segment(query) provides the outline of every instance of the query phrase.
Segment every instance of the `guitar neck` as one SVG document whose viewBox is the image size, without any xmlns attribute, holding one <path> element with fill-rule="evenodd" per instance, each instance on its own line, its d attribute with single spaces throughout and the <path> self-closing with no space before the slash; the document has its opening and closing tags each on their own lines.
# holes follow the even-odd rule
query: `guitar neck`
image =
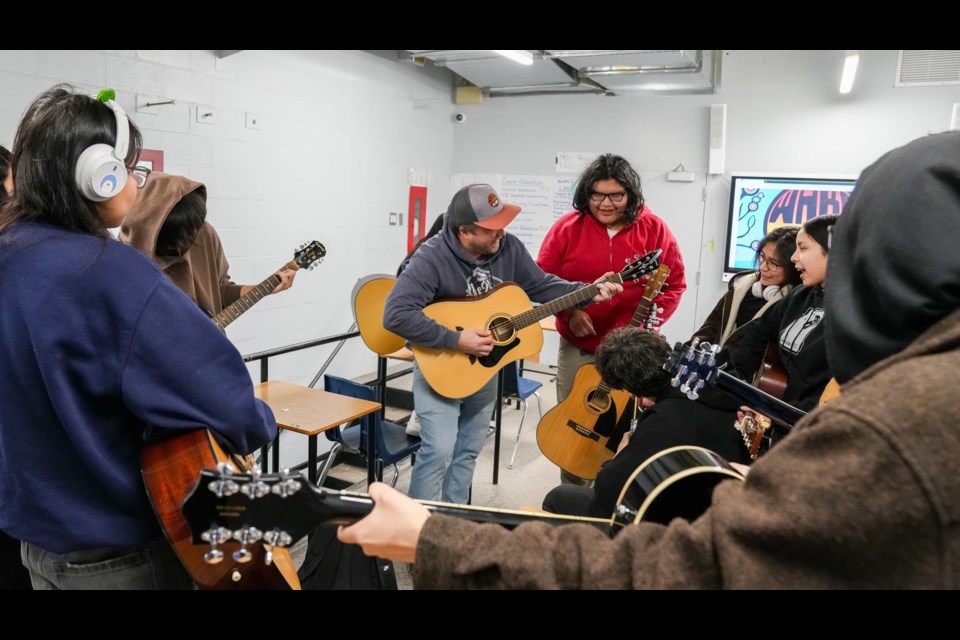
<svg viewBox="0 0 960 640">
<path fill-rule="evenodd" d="M 513 317 L 512 324 L 516 330 L 531 325 L 559 312 L 587 301 L 591 299 L 599 293 L 599 289 L 595 283 L 536 307 Z M 623 277 L 619 274 L 613 274 L 600 282 L 605 283 L 614 283 L 623 284 Z"/>
<path fill-rule="evenodd" d="M 213 319 L 214 323 L 222 330 L 237 319 L 266 296 L 272 293 L 282 280 L 275 272 L 252 289 L 215 315 Z M 290 261 L 277 271 L 286 269 L 295 270 L 300 269 L 296 262 Z"/>
<path fill-rule="evenodd" d="M 732 394 L 749 406 L 769 417 L 774 421 L 788 428 L 792 428 L 799 419 L 805 416 L 805 412 L 767 393 L 724 371 L 718 371 L 716 386 Z"/>
<path fill-rule="evenodd" d="M 553 525 L 562 525 L 576 523 L 590 524 L 602 529 L 609 535 L 623 525 L 612 518 L 607 519 L 580 517 L 512 510 L 486 508 L 427 501 L 418 501 L 431 512 L 469 520 L 478 523 L 493 523 L 509 528 L 513 528 L 527 522 L 542 522 Z M 375 502 L 366 494 L 340 491 L 336 492 L 320 488 L 310 487 L 316 501 L 315 510 L 321 514 L 321 521 L 313 524 L 347 525 L 355 522 L 370 513 Z"/>
</svg>

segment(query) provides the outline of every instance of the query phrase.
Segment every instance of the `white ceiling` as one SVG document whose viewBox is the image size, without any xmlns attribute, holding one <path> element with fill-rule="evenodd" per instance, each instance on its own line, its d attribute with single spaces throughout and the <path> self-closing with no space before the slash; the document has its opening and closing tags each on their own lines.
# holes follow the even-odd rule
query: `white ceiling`
<svg viewBox="0 0 960 640">
<path fill-rule="evenodd" d="M 530 51 L 535 59 L 532 65 L 522 65 L 487 50 L 403 50 L 410 62 L 446 68 L 470 83 L 481 88 L 488 97 L 515 95 L 539 95 L 555 93 L 593 93 L 611 95 L 659 94 L 692 94 L 715 93 L 719 90 L 721 57 L 718 50 L 544 50 Z"/>
</svg>

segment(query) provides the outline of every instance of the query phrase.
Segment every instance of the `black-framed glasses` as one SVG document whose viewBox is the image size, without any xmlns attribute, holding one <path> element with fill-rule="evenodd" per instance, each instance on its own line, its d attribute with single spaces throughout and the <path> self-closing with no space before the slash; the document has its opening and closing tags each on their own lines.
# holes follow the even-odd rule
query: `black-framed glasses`
<svg viewBox="0 0 960 640">
<path fill-rule="evenodd" d="M 759 253 L 757 258 L 759 266 L 763 266 L 765 264 L 773 269 L 778 269 L 783 267 L 783 265 L 773 260 L 768 258 L 761 253 Z"/>
<path fill-rule="evenodd" d="M 141 166 L 137 166 L 131 169 L 127 169 L 129 173 L 136 182 L 138 189 L 142 189 L 145 185 L 149 176 L 152 172 L 152 170 Z"/>
<path fill-rule="evenodd" d="M 622 192 L 608 193 L 592 192 L 589 196 L 590 201 L 596 204 L 601 204 L 607 197 L 614 204 L 618 204 L 623 200 L 626 195 L 626 191 L 620 191 Z"/>
</svg>

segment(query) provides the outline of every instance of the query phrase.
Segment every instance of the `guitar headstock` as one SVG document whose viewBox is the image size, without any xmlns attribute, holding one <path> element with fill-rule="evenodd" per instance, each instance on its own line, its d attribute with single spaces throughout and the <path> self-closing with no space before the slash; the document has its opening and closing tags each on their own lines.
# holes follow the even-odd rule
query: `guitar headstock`
<svg viewBox="0 0 960 640">
<path fill-rule="evenodd" d="M 323 244 L 315 240 L 301 245 L 294 254 L 294 261 L 298 267 L 312 270 L 316 265 L 326 254 L 326 250 Z"/>
<path fill-rule="evenodd" d="M 222 463 L 215 469 L 203 469 L 196 485 L 180 507 L 183 516 L 190 528 L 193 544 L 210 544 L 210 550 L 202 557 L 208 564 L 216 564 L 224 559 L 223 545 L 240 543 L 240 548 L 231 554 L 235 562 L 248 562 L 252 557 L 247 547 L 261 542 L 269 547 L 285 547 L 298 540 L 322 523 L 350 523 L 368 513 L 373 501 L 359 493 L 351 502 L 344 494 L 315 489 L 299 474 L 262 474 L 255 467 L 251 473 L 236 473 L 230 465 Z M 267 563 L 271 562 L 271 554 L 268 550 Z"/>
<path fill-rule="evenodd" d="M 618 274 L 623 282 L 635 280 L 644 275 L 653 272 L 661 265 L 659 259 L 662 252 L 661 248 L 647 253 L 644 256 L 636 258 L 625 266 Z"/>
<path fill-rule="evenodd" d="M 670 273 L 670 268 L 666 265 L 660 265 L 649 277 L 642 297 L 647 300 L 651 300 L 659 294 Z"/>
<path fill-rule="evenodd" d="M 713 384 L 718 376 L 717 355 L 720 350 L 720 346 L 707 343 L 700 343 L 697 337 L 688 346 L 677 341 L 669 358 L 662 368 L 672 374 L 671 385 L 678 388 L 692 400 L 696 400 L 699 396 L 699 390 L 709 384 Z"/>
</svg>

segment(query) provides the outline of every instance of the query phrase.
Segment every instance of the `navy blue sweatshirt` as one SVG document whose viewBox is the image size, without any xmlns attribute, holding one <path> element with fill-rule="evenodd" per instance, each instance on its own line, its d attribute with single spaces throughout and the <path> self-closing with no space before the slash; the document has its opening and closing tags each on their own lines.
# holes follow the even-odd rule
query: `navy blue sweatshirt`
<svg viewBox="0 0 960 640">
<path fill-rule="evenodd" d="M 214 324 L 141 253 L 118 242 L 35 223 L 18 223 L 0 235 L 0 530 L 56 553 L 96 548 L 127 548 L 139 546 L 162 535 L 141 480 L 139 453 L 148 428 L 182 430 L 209 427 L 234 452 L 249 453 L 276 436 L 276 424 L 268 406 L 253 397 L 251 380 L 239 353 Z"/>
</svg>

